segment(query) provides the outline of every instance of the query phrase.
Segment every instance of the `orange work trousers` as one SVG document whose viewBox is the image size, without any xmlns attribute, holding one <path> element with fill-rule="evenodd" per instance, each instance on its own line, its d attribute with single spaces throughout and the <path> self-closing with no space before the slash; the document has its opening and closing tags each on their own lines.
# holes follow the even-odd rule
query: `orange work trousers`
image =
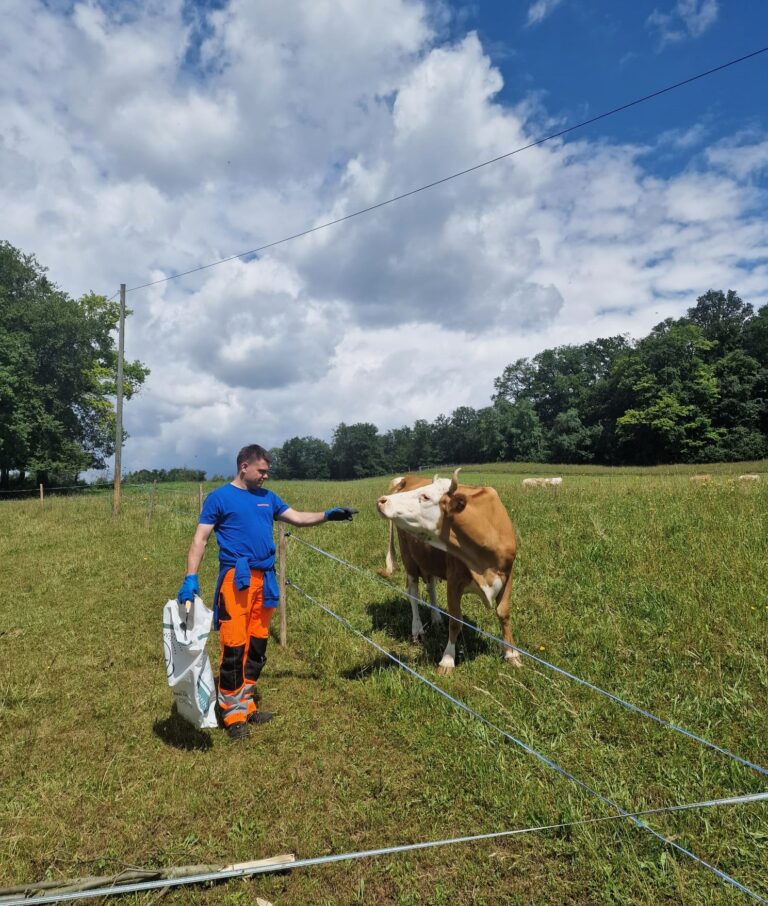
<svg viewBox="0 0 768 906">
<path fill-rule="evenodd" d="M 253 697 L 254 687 L 265 663 L 270 621 L 275 608 L 263 608 L 263 572 L 251 568 L 251 579 L 249 588 L 240 590 L 235 587 L 233 567 L 223 576 L 219 594 L 220 645 L 221 653 L 219 677 L 218 700 L 225 726 L 247 721 L 248 717 L 257 710 Z"/>
</svg>

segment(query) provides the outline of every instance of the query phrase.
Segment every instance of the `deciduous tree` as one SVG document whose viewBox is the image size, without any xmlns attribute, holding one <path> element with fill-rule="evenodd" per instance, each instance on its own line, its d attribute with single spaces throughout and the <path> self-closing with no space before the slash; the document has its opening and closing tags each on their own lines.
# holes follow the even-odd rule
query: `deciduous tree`
<svg viewBox="0 0 768 906">
<path fill-rule="evenodd" d="M 114 451 L 115 421 L 111 398 L 116 392 L 117 353 L 114 334 L 119 318 L 119 305 L 91 292 L 76 301 L 49 281 L 45 270 L 32 255 L 24 254 L 6 242 L 0 242 L 0 485 L 8 487 L 11 472 L 16 472 L 22 482 L 26 473 L 35 473 L 36 481 L 47 482 L 50 476 L 62 481 L 75 480 L 81 470 L 103 467 L 105 458 Z M 149 372 L 140 361 L 125 362 L 124 396 L 129 399 L 141 386 Z"/>
</svg>

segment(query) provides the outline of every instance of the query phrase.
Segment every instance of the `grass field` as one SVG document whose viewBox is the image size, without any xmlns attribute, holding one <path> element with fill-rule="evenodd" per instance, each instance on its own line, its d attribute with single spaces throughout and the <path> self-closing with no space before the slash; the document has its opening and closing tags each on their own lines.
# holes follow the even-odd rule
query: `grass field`
<svg viewBox="0 0 768 906">
<path fill-rule="evenodd" d="M 116 872 L 123 867 L 235 862 L 292 852 L 299 858 L 607 815 L 604 805 L 403 673 L 293 590 L 289 593 L 288 648 L 272 643 L 260 687 L 263 705 L 278 716 L 243 744 L 232 745 L 221 732 L 196 732 L 172 713 L 162 656 L 161 607 L 178 590 L 197 513 L 197 486 L 159 491 L 151 513 L 148 489 L 127 489 L 121 516 L 113 518 L 108 494 L 0 503 L 0 885 Z M 520 477 L 554 471 L 526 466 L 466 467 L 462 481 L 496 486 L 521 535 L 513 599 L 513 633 L 520 646 L 758 764 L 768 765 L 768 462 L 707 468 L 633 469 L 561 468 L 562 488 L 522 491 Z M 768 779 L 528 661 L 520 671 L 503 665 L 497 646 L 465 630 L 456 673 L 445 679 L 435 675 L 446 632 L 430 629 L 424 648 L 410 642 L 410 606 L 394 589 L 345 569 L 289 539 L 288 577 L 437 684 L 629 811 L 768 789 Z M 279 906 L 341 903 L 445 904 L 738 903 L 751 900 L 625 820 L 483 843 L 300 870 L 292 873 L 166 893 L 162 903 L 247 904 L 259 896 Z M 761 803 L 649 818 L 652 826 L 768 898 L 768 805 Z M 388 481 L 379 479 L 345 483 L 271 483 L 272 488 L 298 510 L 345 504 L 361 508 L 354 522 L 301 530 L 301 537 L 373 573 L 383 564 L 387 528 L 372 506 Z M 470 597 L 463 608 L 468 619 L 496 635 L 495 616 Z M 217 561 L 212 541 L 200 575 L 205 593 L 212 594 Z M 729 480 L 747 470 L 762 471 L 762 481 L 747 485 Z M 127 903 L 156 903 L 157 893 L 124 897 Z M 693 471 L 712 472 L 707 486 L 690 482 Z"/>
</svg>

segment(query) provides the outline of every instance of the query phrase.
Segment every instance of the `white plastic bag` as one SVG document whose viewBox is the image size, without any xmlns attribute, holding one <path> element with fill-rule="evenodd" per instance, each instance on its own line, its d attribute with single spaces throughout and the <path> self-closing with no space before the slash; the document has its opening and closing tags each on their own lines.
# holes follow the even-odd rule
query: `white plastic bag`
<svg viewBox="0 0 768 906">
<path fill-rule="evenodd" d="M 196 595 L 187 615 L 185 606 L 174 599 L 168 600 L 163 610 L 163 642 L 168 682 L 179 714 L 199 729 L 218 727 L 215 711 L 215 685 L 210 663 L 206 650 L 206 643 L 211 630 L 213 613 L 205 605 L 201 598 Z"/>
</svg>

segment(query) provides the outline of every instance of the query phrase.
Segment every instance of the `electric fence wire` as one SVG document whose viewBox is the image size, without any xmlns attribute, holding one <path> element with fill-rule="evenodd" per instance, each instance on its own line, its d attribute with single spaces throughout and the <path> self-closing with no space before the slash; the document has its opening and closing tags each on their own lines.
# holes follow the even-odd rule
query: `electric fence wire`
<svg viewBox="0 0 768 906">
<path fill-rule="evenodd" d="M 707 869 L 723 881 L 759 902 L 764 903 L 768 902 L 758 893 L 740 882 L 724 871 L 708 862 L 674 840 L 665 836 L 650 826 L 633 812 L 627 811 L 546 756 L 517 738 L 435 684 L 357 629 L 345 618 L 337 614 L 290 580 L 285 583 L 333 618 L 359 638 L 363 640 L 400 667 L 454 705 L 485 725 L 547 766 L 608 806 L 622 817 L 630 820 L 637 826 L 649 832 L 667 846 L 671 847 Z"/>
<path fill-rule="evenodd" d="M 511 644 L 479 627 L 449 613 L 389 583 L 372 573 L 318 547 L 291 533 L 285 533 L 292 539 L 320 554 L 380 584 L 415 603 L 424 605 L 433 611 L 446 616 L 451 620 L 504 647 L 513 650 L 543 666 L 611 700 L 616 703 L 661 725 L 694 740 L 703 745 L 768 777 L 768 769 L 725 749 L 690 731 L 658 716 L 592 683 L 573 674 L 518 646 Z"/>
<path fill-rule="evenodd" d="M 225 870 L 197 874 L 179 878 L 144 881 L 108 886 L 75 892 L 18 898 L 10 897 L 0 897 L 0 906 L 22 906 L 27 903 L 50 904 L 85 898 L 103 897 L 199 883 L 213 882 L 329 864 L 428 849 L 451 845 L 480 842 L 535 833 L 580 827 L 630 818 L 646 817 L 651 815 L 757 802 L 768 800 L 768 791 L 759 793 L 649 809 L 624 815 L 611 815 L 547 825 L 540 825 L 503 831 L 391 846 L 353 852 L 301 859 L 279 864 L 232 868 Z"/>
<path fill-rule="evenodd" d="M 767 46 L 670 85 L 536 140 L 518 148 L 369 206 L 241 253 L 236 254 L 165 277 L 128 288 L 127 293 L 164 283 L 235 260 L 259 253 L 341 223 L 408 198 L 501 161 L 614 115 L 760 55 L 768 51 Z"/>
<path fill-rule="evenodd" d="M 89 486 L 75 486 L 58 486 L 52 487 L 44 486 L 43 490 L 46 495 L 50 492 L 65 491 L 69 493 L 90 491 L 107 490 L 111 490 L 111 487 Z M 39 487 L 29 488 L 0 490 L 0 496 L 6 495 L 19 494 L 37 495 L 39 492 Z"/>
</svg>

